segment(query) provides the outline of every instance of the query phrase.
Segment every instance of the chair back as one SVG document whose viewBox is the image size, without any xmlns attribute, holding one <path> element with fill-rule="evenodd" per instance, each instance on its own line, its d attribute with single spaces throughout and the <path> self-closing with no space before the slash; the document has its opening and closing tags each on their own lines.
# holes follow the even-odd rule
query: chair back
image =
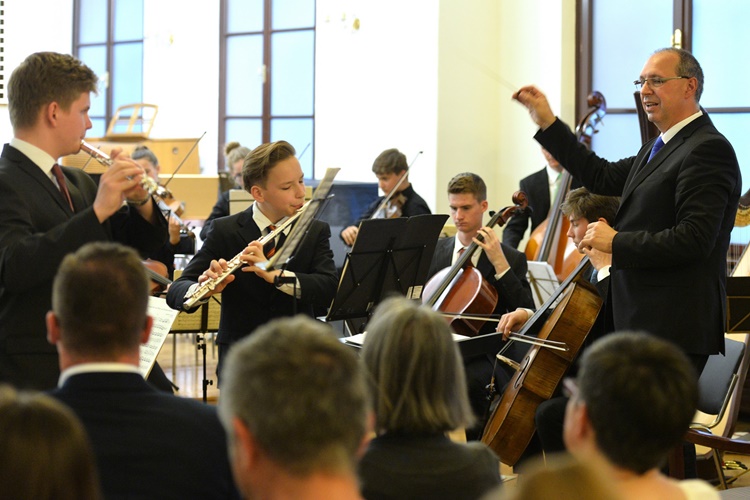
<svg viewBox="0 0 750 500">
<path fill-rule="evenodd" d="M 728 406 L 733 391 L 737 382 L 739 369 L 745 350 L 745 344 L 725 337 L 725 355 L 718 354 L 709 356 L 707 363 L 699 379 L 699 386 L 700 394 L 698 406 L 698 410 L 706 414 L 716 416 L 715 421 L 705 427 L 711 428 L 718 424 L 721 420 Z"/>
</svg>

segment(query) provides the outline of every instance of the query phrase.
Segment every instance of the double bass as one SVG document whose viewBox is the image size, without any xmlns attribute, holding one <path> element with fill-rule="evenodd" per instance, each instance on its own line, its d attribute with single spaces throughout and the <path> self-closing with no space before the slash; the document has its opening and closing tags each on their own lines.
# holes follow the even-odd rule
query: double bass
<svg viewBox="0 0 750 500">
<path fill-rule="evenodd" d="M 552 202 L 546 220 L 536 227 L 530 236 L 525 251 L 528 260 L 537 261 L 546 261 L 552 266 L 559 281 L 563 281 L 573 270 L 581 259 L 582 255 L 577 250 L 572 242 L 567 236 L 570 224 L 567 218 L 563 217 L 560 208 L 571 188 L 572 176 L 563 166 L 555 198 Z M 595 91 L 588 96 L 587 103 L 591 109 L 581 120 L 576 128 L 576 135 L 579 141 L 585 144 L 590 148 L 593 135 L 606 112 L 606 102 L 601 92 Z"/>
</svg>

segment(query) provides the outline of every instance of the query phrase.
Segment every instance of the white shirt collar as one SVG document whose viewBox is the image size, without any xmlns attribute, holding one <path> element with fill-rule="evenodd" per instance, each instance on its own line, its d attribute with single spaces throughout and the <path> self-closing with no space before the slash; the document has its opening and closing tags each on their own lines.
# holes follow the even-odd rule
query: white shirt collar
<svg viewBox="0 0 750 500">
<path fill-rule="evenodd" d="M 52 178 L 51 172 L 53 165 L 57 162 L 51 155 L 34 145 L 15 137 L 10 140 L 10 145 L 18 150 L 26 156 L 42 170 L 48 177 Z"/>
<path fill-rule="evenodd" d="M 120 372 L 125 373 L 141 373 L 138 367 L 134 365 L 125 363 L 107 362 L 94 362 L 90 363 L 83 363 L 72 366 L 64 370 L 59 377 L 58 387 L 62 387 L 70 376 L 86 373 L 101 372 L 116 373 Z"/>
<path fill-rule="evenodd" d="M 562 172 L 558 172 L 548 165 L 546 167 L 545 166 L 548 177 L 548 182 L 550 186 L 551 187 L 555 185 L 557 181 L 558 178 L 560 178 Z"/>
<path fill-rule="evenodd" d="M 661 134 L 662 140 L 665 144 L 677 134 L 681 130 L 690 123 L 704 114 L 699 108 L 699 111 L 679 122 L 666 131 L 665 133 Z"/>
<path fill-rule="evenodd" d="M 253 208 L 253 220 L 261 231 L 264 231 L 268 226 L 272 224 L 277 226 L 281 224 L 289 218 L 288 216 L 283 218 L 276 222 L 270 221 L 262 212 L 259 208 L 256 201 L 254 201 Z M 288 230 L 288 229 L 284 231 L 285 234 Z"/>
<path fill-rule="evenodd" d="M 463 246 L 460 241 L 457 235 L 454 238 L 454 247 L 451 260 L 451 266 L 458 260 L 458 253 L 461 248 L 469 248 Z M 477 264 L 482 251 L 480 247 L 472 256 L 472 265 L 476 267 Z"/>
</svg>

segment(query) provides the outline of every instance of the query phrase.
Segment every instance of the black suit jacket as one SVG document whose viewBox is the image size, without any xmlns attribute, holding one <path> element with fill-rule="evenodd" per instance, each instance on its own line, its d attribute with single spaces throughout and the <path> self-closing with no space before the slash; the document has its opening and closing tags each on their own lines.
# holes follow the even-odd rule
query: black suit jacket
<svg viewBox="0 0 750 500">
<path fill-rule="evenodd" d="M 635 329 L 648 331 L 673 342 L 692 354 L 712 354 L 722 351 L 724 345 L 726 290 L 726 256 L 741 189 L 741 178 L 737 159 L 731 144 L 717 131 L 706 113 L 692 122 L 674 136 L 650 162 L 646 162 L 655 139 L 644 145 L 636 156 L 613 162 L 600 158 L 580 144 L 568 127 L 558 120 L 545 131 L 540 131 L 534 137 L 594 193 L 623 197 L 613 226 L 618 232 L 613 241 L 613 259 L 607 308 L 614 329 Z"/>
<path fill-rule="evenodd" d="M 256 275 L 238 270 L 235 274 L 235 280 L 224 289 L 221 295 L 222 307 L 217 342 L 231 344 L 249 334 L 259 326 L 273 318 L 292 315 L 295 306 L 292 297 Z M 330 245 L 330 229 L 327 223 L 313 220 L 294 257 L 286 268 L 295 273 L 300 283 L 301 299 L 296 301 L 296 311 L 314 317 L 314 307 L 329 307 L 336 291 L 338 278 Z M 252 219 L 253 205 L 241 213 L 214 220 L 202 247 L 190 262 L 179 279 L 172 284 L 167 295 L 167 304 L 176 309 L 182 309 L 186 291 L 209 266 L 211 260 L 223 258 L 228 260 L 238 254 L 251 242 L 261 237 L 261 231 Z"/>
<path fill-rule="evenodd" d="M 528 201 L 529 209 L 523 212 L 517 213 L 507 222 L 503 230 L 502 237 L 502 242 L 513 248 L 517 248 L 531 222 L 531 227 L 530 231 L 532 231 L 547 218 L 551 203 L 550 198 L 548 174 L 547 175 L 546 167 L 524 178 L 520 182 L 520 190 L 526 193 Z"/>
<path fill-rule="evenodd" d="M 58 188 L 32 161 L 15 148 L 5 144 L 0 160 L 0 380 L 22 387 L 48 389 L 56 386 L 59 375 L 57 351 L 46 339 L 45 315 L 51 308 L 51 293 L 54 276 L 63 258 L 88 242 L 114 240 L 131 245 L 146 253 L 164 244 L 167 237 L 167 221 L 159 217 L 159 226 L 152 225 L 132 209 L 125 207 L 103 224 L 99 223 L 92 207 L 98 187 L 88 174 L 76 168 L 61 167 L 76 211 L 74 215 Z"/>
<path fill-rule="evenodd" d="M 231 190 L 227 190 L 219 194 L 216 202 L 209 216 L 205 221 L 200 233 L 201 240 L 205 240 L 207 237 L 208 231 L 213 220 L 222 217 L 230 215 L 229 199 Z"/>
<path fill-rule="evenodd" d="M 503 314 L 514 310 L 519 307 L 534 308 L 530 285 L 527 279 L 527 260 L 524 254 L 506 245 L 501 243 L 501 247 L 510 266 L 510 270 L 503 275 L 500 280 L 496 280 L 494 267 L 482 251 L 476 267 L 483 276 L 498 292 L 498 303 L 495 309 L 494 314 Z M 455 236 L 438 240 L 428 274 L 430 278 L 443 268 L 450 267 L 455 243 Z M 495 331 L 497 324 L 487 322 L 479 333 L 487 333 Z"/>
<path fill-rule="evenodd" d="M 223 499 L 239 497 L 234 487 L 227 455 L 226 436 L 216 414 L 216 408 L 187 399 L 158 392 L 152 388 L 136 373 L 94 373 L 75 374 L 50 394 L 71 408 L 81 420 L 94 448 L 104 496 L 109 499 L 129 498 L 152 499 L 183 499 L 188 498 Z"/>
</svg>

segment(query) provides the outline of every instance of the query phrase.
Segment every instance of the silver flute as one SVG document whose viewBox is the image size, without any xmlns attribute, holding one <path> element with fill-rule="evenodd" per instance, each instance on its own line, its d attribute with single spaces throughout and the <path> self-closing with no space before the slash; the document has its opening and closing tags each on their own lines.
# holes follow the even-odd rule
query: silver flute
<svg viewBox="0 0 750 500">
<path fill-rule="evenodd" d="M 188 296 L 183 303 L 183 309 L 188 310 L 192 308 L 209 293 L 211 292 L 232 273 L 245 264 L 241 259 L 245 249 L 227 262 L 227 269 L 225 270 L 215 278 L 212 278 L 205 281 Z M 299 218 L 304 212 L 311 201 L 308 201 L 292 216 L 267 235 L 257 240 L 262 246 L 274 239 Z"/>
<path fill-rule="evenodd" d="M 111 167 L 114 162 L 107 154 L 95 147 L 89 144 L 85 140 L 81 140 L 81 150 L 89 154 L 93 158 L 106 167 Z M 141 186 L 151 195 L 156 194 L 160 196 L 167 194 L 165 189 L 159 185 L 155 180 L 148 175 L 144 174 L 141 179 Z"/>
</svg>

